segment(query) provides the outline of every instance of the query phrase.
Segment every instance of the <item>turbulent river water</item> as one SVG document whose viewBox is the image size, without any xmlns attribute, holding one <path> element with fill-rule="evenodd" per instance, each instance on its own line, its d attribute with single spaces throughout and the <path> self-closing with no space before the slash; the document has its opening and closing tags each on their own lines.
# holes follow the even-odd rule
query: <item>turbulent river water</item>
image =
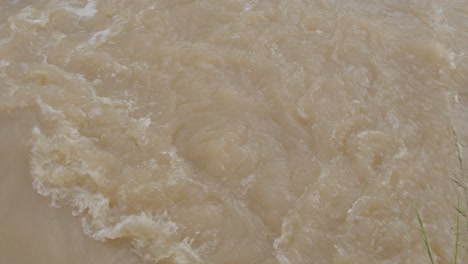
<svg viewBox="0 0 468 264">
<path fill-rule="evenodd" d="M 430 263 L 411 201 L 419 210 L 435 263 L 454 262 L 458 199 L 463 212 L 468 200 L 456 182 L 468 182 L 468 4 L 466 0 L 267 0 L 69 0 L 0 0 L 0 259 L 1 263 L 209 263 L 307 264 L 312 263 Z M 462 215 L 459 230 L 458 262 L 467 261 L 468 227 Z"/>
</svg>

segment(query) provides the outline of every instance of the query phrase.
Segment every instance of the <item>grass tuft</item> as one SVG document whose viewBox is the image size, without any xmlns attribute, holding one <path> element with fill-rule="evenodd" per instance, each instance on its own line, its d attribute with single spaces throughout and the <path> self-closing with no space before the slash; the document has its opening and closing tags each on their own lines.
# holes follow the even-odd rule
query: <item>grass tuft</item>
<svg viewBox="0 0 468 264">
<path fill-rule="evenodd" d="M 434 260 L 433 260 L 431 248 L 430 248 L 428 240 L 424 227 L 423 223 L 418 210 L 412 199 L 411 202 L 411 203 L 414 210 L 417 216 L 417 218 L 419 225 L 418 229 L 423 238 L 423 239 L 426 249 L 431 264 L 434 264 Z"/>
</svg>

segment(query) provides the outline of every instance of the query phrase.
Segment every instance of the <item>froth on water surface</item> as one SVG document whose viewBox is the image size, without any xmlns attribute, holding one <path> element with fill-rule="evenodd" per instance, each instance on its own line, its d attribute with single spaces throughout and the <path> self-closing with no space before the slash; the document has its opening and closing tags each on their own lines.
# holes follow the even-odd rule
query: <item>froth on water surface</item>
<svg viewBox="0 0 468 264">
<path fill-rule="evenodd" d="M 118 263 L 107 252 L 133 251 L 145 263 L 427 263 L 428 259 L 410 200 L 416 204 L 422 217 L 435 261 L 446 264 L 452 261 L 455 247 L 456 201 L 466 199 L 451 177 L 465 181 L 468 118 L 467 11 L 465 1 L 283 1 L 226 0 L 184 1 L 143 1 L 116 0 L 54 1 L 3 1 L 0 5 L 0 118 L 5 135 L 0 140 L 5 149 L 22 149 L 16 158 L 19 171 L 2 177 L 2 188 L 14 190 L 2 195 L 1 215 L 14 220 L 8 210 L 14 201 L 31 194 L 29 181 L 38 193 L 47 197 L 53 206 L 66 206 L 80 222 L 85 234 L 101 243 L 98 250 L 86 251 L 91 244 L 69 252 L 69 258 L 104 256 L 98 263 Z M 64 227 L 59 232 L 67 241 L 83 241 Z M 33 215 L 51 215 L 55 208 L 31 208 Z M 462 243 L 466 242 L 468 229 L 463 224 L 459 234 Z M 74 225 L 70 218 L 56 216 L 57 223 Z M 9 249 L 6 240 L 1 239 L 0 255 Z M 42 239 L 18 234 L 15 239 Z M 458 258 L 463 261 L 465 252 L 460 248 Z M 15 238 L 7 226 L 0 229 Z M 48 230 L 46 226 L 36 225 L 37 229 Z"/>
</svg>

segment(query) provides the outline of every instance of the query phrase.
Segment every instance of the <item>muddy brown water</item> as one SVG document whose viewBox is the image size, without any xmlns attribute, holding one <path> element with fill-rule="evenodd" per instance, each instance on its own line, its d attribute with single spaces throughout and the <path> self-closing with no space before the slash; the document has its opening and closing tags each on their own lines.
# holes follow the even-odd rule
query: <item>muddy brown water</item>
<svg viewBox="0 0 468 264">
<path fill-rule="evenodd" d="M 410 200 L 414 201 L 423 219 L 435 262 L 452 263 L 454 254 L 457 199 L 464 211 L 466 196 L 451 178 L 467 182 L 468 112 L 468 5 L 465 0 L 328 1 L 324 0 L 233 0 L 175 1 L 115 0 L 61 1 L 0 1 L 0 263 L 261 263 L 265 264 L 340 263 L 429 263 Z M 468 230 L 463 218 L 459 234 L 462 245 L 467 245 Z M 467 260 L 465 250 L 460 246 L 459 263 Z"/>
</svg>

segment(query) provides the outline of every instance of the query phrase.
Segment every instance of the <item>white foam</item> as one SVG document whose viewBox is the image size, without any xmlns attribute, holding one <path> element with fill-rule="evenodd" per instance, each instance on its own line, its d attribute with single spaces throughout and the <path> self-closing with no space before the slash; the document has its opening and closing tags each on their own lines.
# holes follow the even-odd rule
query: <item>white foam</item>
<svg viewBox="0 0 468 264">
<path fill-rule="evenodd" d="M 257 4 L 258 6 L 258 0 L 251 0 L 244 4 L 244 11 L 249 11 L 253 9 Z"/>
<path fill-rule="evenodd" d="M 21 13 L 17 15 L 17 19 L 18 18 L 29 23 L 30 24 L 36 24 L 41 26 L 45 26 L 49 21 L 49 19 L 47 15 L 43 12 L 38 10 L 31 7 L 27 7 L 23 9 Z"/>
<path fill-rule="evenodd" d="M 45 114 L 49 114 L 50 117 L 54 116 L 63 116 L 63 112 L 60 110 L 55 109 L 50 105 L 42 101 L 40 98 L 36 100 L 36 101 L 40 108 L 42 113 Z"/>
<path fill-rule="evenodd" d="M 88 0 L 86 5 L 84 6 L 86 7 L 80 8 L 73 7 L 68 3 L 66 3 L 64 7 L 62 8 L 69 12 L 70 12 L 78 16 L 86 18 L 90 18 L 95 16 L 97 12 L 96 7 L 96 0 Z"/>
<path fill-rule="evenodd" d="M 112 35 L 112 31 L 111 28 L 110 28 L 100 31 L 94 33 L 89 40 L 77 46 L 76 49 L 79 50 L 87 47 L 94 48 L 106 42 L 107 38 Z"/>
<path fill-rule="evenodd" d="M 120 221 L 113 226 L 102 228 L 94 234 L 94 237 L 101 240 L 107 238 L 113 239 L 126 236 L 131 232 L 132 237 L 148 239 L 155 239 L 161 236 L 168 236 L 176 232 L 178 228 L 177 224 L 169 220 L 167 213 L 166 211 L 161 215 L 154 217 L 143 212 L 138 215 L 131 215 L 122 217 Z"/>
<path fill-rule="evenodd" d="M 4 60 L 0 60 L 0 68 L 3 68 L 9 66 L 10 64 L 8 61 Z"/>
<path fill-rule="evenodd" d="M 252 183 L 255 181 L 256 175 L 254 174 L 249 174 L 248 176 L 241 180 L 242 190 L 242 194 L 245 195 L 249 188 L 250 189 L 252 187 Z"/>
<path fill-rule="evenodd" d="M 198 254 L 191 246 L 194 240 L 193 238 L 186 237 L 182 242 L 177 244 L 177 249 L 184 253 L 182 254 L 176 254 L 174 255 L 175 261 L 175 263 L 179 263 L 183 264 L 188 263 L 186 264 L 193 263 L 192 259 L 193 260 L 194 260 L 198 263 L 202 262 Z"/>
<path fill-rule="evenodd" d="M 39 127 L 34 127 L 32 130 L 33 135 L 40 135 L 41 133 L 41 131 Z"/>
<path fill-rule="evenodd" d="M 292 222 L 291 224 L 288 218 L 284 218 L 283 220 L 282 227 L 282 233 L 280 237 L 278 237 L 274 240 L 273 247 L 275 252 L 274 254 L 277 261 L 281 264 L 292 264 L 292 263 L 287 257 L 281 249 L 280 244 L 286 241 L 288 241 L 288 235 L 289 237 L 292 231 Z"/>
<path fill-rule="evenodd" d="M 152 122 L 151 118 L 147 116 L 148 117 L 143 117 L 139 119 L 139 122 L 144 128 L 148 128 L 152 123 Z"/>
<path fill-rule="evenodd" d="M 456 64 L 455 59 L 456 61 L 457 54 L 450 49 L 449 54 L 449 60 L 450 68 L 453 69 L 451 70 L 456 69 Z"/>
<path fill-rule="evenodd" d="M 90 45 L 95 46 L 101 44 L 106 41 L 107 37 L 109 36 L 111 32 L 111 28 L 106 29 L 95 33 L 93 35 L 88 42 Z"/>
<path fill-rule="evenodd" d="M 394 157 L 398 158 L 402 158 L 408 155 L 409 154 L 407 149 L 406 147 L 403 147 L 399 148 L 399 153 Z"/>
<path fill-rule="evenodd" d="M 391 124 L 393 129 L 398 129 L 400 126 L 400 122 L 398 118 L 391 112 L 389 113 L 385 116 L 386 121 L 390 123 Z"/>
</svg>

